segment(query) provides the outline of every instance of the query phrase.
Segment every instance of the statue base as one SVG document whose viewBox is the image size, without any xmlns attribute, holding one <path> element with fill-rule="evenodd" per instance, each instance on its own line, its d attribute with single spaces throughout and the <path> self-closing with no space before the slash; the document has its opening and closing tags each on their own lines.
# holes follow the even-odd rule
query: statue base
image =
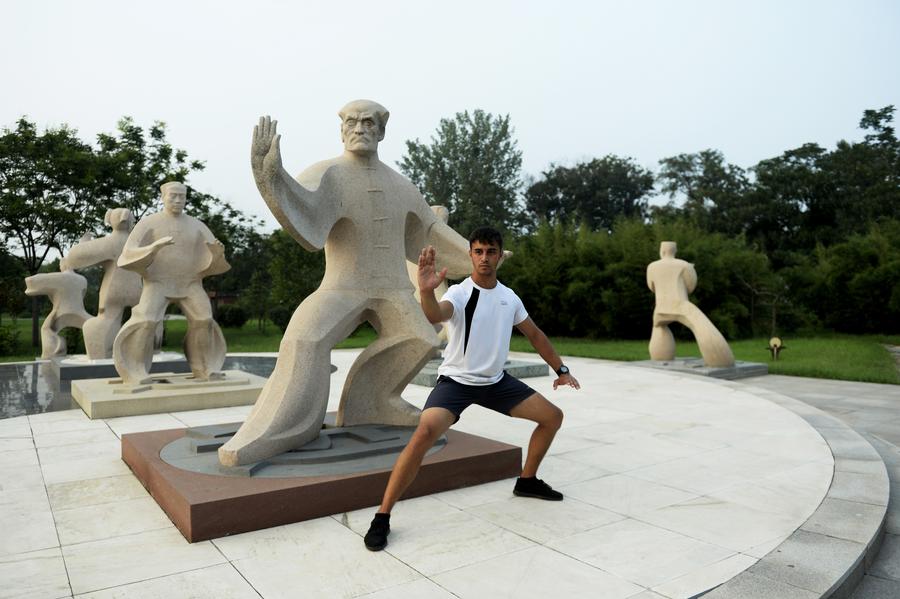
<svg viewBox="0 0 900 599">
<path fill-rule="evenodd" d="M 678 372 L 729 380 L 766 375 L 768 374 L 768 366 L 763 363 L 736 361 L 733 367 L 712 367 L 706 366 L 701 358 L 676 358 L 670 361 L 660 361 L 648 360 L 629 363 L 633 365 L 664 370 L 671 372 Z"/>
<path fill-rule="evenodd" d="M 72 396 L 88 417 L 92 419 L 151 414 L 232 406 L 251 405 L 256 401 L 267 379 L 237 370 L 226 370 L 221 378 L 205 381 L 195 381 L 191 374 L 160 373 L 151 375 L 151 381 L 145 384 L 125 385 L 120 378 L 77 380 L 72 382 Z"/>
<path fill-rule="evenodd" d="M 548 376 L 550 372 L 548 365 L 543 362 L 533 362 L 517 360 L 508 360 L 504 365 L 504 369 L 511 375 L 520 379 L 544 376 Z M 412 384 L 430 387 L 435 387 L 438 376 L 438 369 L 442 362 L 442 358 L 437 358 L 429 361 L 411 381 Z"/>
<path fill-rule="evenodd" d="M 50 360 L 51 370 L 58 378 L 61 383 L 74 380 L 117 377 L 118 375 L 112 358 L 92 360 L 85 355 L 73 355 L 60 358 L 54 358 Z M 175 352 L 154 352 L 150 373 L 189 373 L 191 370 L 183 354 Z"/>
<path fill-rule="evenodd" d="M 326 426 L 318 439 L 298 450 L 277 456 L 263 463 L 235 469 L 219 467 L 216 450 L 240 425 L 236 424 L 127 434 L 122 436 L 122 458 L 180 531 L 188 542 L 195 542 L 376 506 L 380 503 L 393 463 L 415 428 L 383 425 L 365 425 L 337 429 Z M 445 444 L 436 446 L 425 458 L 417 477 L 402 498 L 409 498 L 519 476 L 521 469 L 521 448 L 466 433 L 451 430 L 446 433 Z"/>
</svg>

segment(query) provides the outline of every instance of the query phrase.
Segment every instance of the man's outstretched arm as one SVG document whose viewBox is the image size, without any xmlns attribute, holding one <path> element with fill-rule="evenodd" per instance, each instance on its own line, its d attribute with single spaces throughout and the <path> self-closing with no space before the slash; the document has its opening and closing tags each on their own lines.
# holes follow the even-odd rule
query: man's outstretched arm
<svg viewBox="0 0 900 599">
<path fill-rule="evenodd" d="M 550 341 L 544 333 L 537 326 L 529 316 L 516 327 L 529 341 L 542 358 L 554 371 L 558 371 L 563 364 L 562 360 Z M 553 385 L 554 391 L 560 385 L 568 385 L 576 389 L 580 388 L 578 381 L 569 373 L 562 374 L 554 381 Z"/>
</svg>

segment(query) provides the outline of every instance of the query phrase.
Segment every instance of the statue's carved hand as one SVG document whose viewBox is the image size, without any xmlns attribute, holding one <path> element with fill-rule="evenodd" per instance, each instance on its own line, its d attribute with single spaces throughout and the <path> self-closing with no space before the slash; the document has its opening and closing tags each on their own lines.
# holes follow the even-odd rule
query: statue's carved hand
<svg viewBox="0 0 900 599">
<path fill-rule="evenodd" d="M 173 236 L 165 236 L 153 242 L 150 246 L 151 251 L 154 253 L 158 252 L 161 248 L 175 243 Z"/>
<path fill-rule="evenodd" d="M 433 246 L 426 246 L 421 252 L 418 261 L 418 284 L 420 292 L 433 291 L 444 281 L 448 268 L 444 268 L 437 272 L 435 266 L 435 250 Z"/>
<path fill-rule="evenodd" d="M 251 163 L 254 174 L 259 182 L 268 181 L 275 177 L 282 167 L 282 162 L 280 152 L 280 137 L 277 133 L 277 121 L 273 121 L 269 116 L 260 117 L 259 123 L 254 127 L 251 151 Z"/>
</svg>

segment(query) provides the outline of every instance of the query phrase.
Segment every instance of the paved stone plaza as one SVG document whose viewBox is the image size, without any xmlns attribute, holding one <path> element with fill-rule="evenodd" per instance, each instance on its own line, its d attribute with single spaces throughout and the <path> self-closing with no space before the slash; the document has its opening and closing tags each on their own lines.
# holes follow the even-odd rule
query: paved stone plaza
<svg viewBox="0 0 900 599">
<path fill-rule="evenodd" d="M 774 376 L 726 382 L 639 368 L 618 362 L 565 358 L 583 389 L 551 391 L 551 377 L 526 381 L 562 407 L 567 418 L 539 474 L 567 496 L 561 504 L 512 496 L 512 479 L 400 502 L 394 512 L 388 549 L 370 554 L 361 542 L 374 508 L 189 545 L 118 457 L 123 433 L 242 421 L 250 407 L 243 407 L 95 420 L 74 409 L 0 420 L 0 509 L 5 525 L 0 541 L 0 597 L 207 597 L 214 598 L 292 597 L 443 598 L 523 597 L 688 598 L 709 591 L 708 597 L 821 597 L 838 590 L 848 592 L 862 577 L 861 564 L 872 561 L 886 513 L 888 534 L 881 555 L 859 589 L 869 597 L 888 596 L 900 568 L 882 559 L 897 553 L 895 513 L 888 509 L 887 473 L 897 469 L 848 426 L 862 423 L 879 430 L 883 453 L 893 451 L 896 411 L 866 421 L 865 406 L 887 409 L 900 397 L 900 388 Z M 473 407 L 465 413 L 456 428 L 523 447 L 533 426 Z M 334 350 L 330 408 L 335 410 L 342 381 L 359 350 Z M 430 388 L 409 386 L 406 397 L 421 407 Z M 844 423 L 810 405 L 847 417 Z"/>
</svg>

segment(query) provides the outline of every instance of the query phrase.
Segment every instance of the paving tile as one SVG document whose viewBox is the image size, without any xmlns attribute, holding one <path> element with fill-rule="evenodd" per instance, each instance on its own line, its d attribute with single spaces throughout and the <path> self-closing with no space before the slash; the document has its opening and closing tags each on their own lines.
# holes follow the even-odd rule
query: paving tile
<svg viewBox="0 0 900 599">
<path fill-rule="evenodd" d="M 651 511 L 640 515 L 640 520 L 680 533 L 689 537 L 737 551 L 742 551 L 783 534 L 788 535 L 803 522 L 784 515 L 767 513 L 731 502 L 707 497 L 701 497 L 696 499 Z"/>
<path fill-rule="evenodd" d="M 711 498 L 732 502 L 758 511 L 786 516 L 795 521 L 798 526 L 803 522 L 817 509 L 825 495 L 825 491 L 796 485 L 785 476 L 778 479 L 763 479 L 736 485 L 722 489 L 709 494 Z"/>
<path fill-rule="evenodd" d="M 206 425 L 232 423 L 240 423 L 244 421 L 252 408 L 252 404 L 245 406 L 237 406 L 199 410 L 195 410 L 178 412 L 173 412 L 169 415 L 189 427 L 206 426 Z"/>
<path fill-rule="evenodd" d="M 893 580 L 886 580 L 873 576 L 865 575 L 859 585 L 853 592 L 850 599 L 897 599 L 900 595 L 900 582 Z"/>
<path fill-rule="evenodd" d="M 625 516 L 568 497 L 560 502 L 554 502 L 513 496 L 502 501 L 476 506 L 465 511 L 504 529 L 513 532 L 537 543 L 544 544 L 551 540 L 565 537 L 623 519 Z"/>
<path fill-rule="evenodd" d="M 493 503 L 502 498 L 511 497 L 516 478 L 510 478 L 479 485 L 432 494 L 430 497 L 441 501 L 457 509 L 464 509 L 487 503 Z M 368 519 L 371 520 L 374 509 L 368 512 Z"/>
<path fill-rule="evenodd" d="M 509 597 L 542 599 L 548 597 L 582 597 L 586 589 L 590 589 L 592 596 L 613 599 L 631 597 L 642 591 L 641 587 L 574 559 L 543 547 L 535 547 L 487 560 L 435 576 L 434 581 L 462 599 L 480 599 L 484 597 Z"/>
<path fill-rule="evenodd" d="M 763 558 L 750 569 L 752 573 L 821 594 L 828 591 L 849 571 L 862 559 L 865 546 L 854 542 L 803 531 L 797 531 L 775 550 Z"/>
<path fill-rule="evenodd" d="M 153 530 L 172 527 L 173 525 L 166 515 L 153 499 L 148 496 L 135 499 L 55 511 L 54 516 L 60 543 L 64 546 Z"/>
<path fill-rule="evenodd" d="M 36 416 L 28 416 L 34 436 L 45 436 L 62 432 L 92 430 L 102 430 L 108 428 L 104 422 L 100 420 L 89 420 L 80 409 L 63 412 L 56 412 L 38 415 L 39 416 L 48 416 L 58 414 L 62 414 L 66 417 L 55 419 L 40 419 Z"/>
<path fill-rule="evenodd" d="M 566 495 L 591 504 L 626 515 L 633 515 L 689 500 L 697 497 L 697 493 L 692 493 L 633 477 L 626 474 L 616 474 L 568 486 L 562 489 Z"/>
<path fill-rule="evenodd" d="M 652 587 L 688 574 L 733 555 L 734 551 L 697 540 L 650 524 L 628 519 L 548 543 L 548 547 L 641 586 Z"/>
<path fill-rule="evenodd" d="M 48 485 L 129 474 L 130 470 L 119 456 L 107 456 L 59 461 L 41 466 L 45 483 Z"/>
<path fill-rule="evenodd" d="M 4 438 L 0 437 L 0 460 L 3 460 L 4 456 L 7 452 L 14 452 L 26 450 L 34 450 L 34 441 L 29 437 L 24 437 Z"/>
<path fill-rule="evenodd" d="M 232 562 L 241 575 L 265 598 L 298 597 L 298 589 L 314 589 L 316 597 L 353 597 L 392 587 L 421 578 L 420 574 L 390 554 L 388 550 L 372 553 L 364 547 L 361 537 L 329 517 L 263 531 L 215 540 L 216 544 L 228 555 L 244 555 Z M 249 537 L 253 539 L 238 539 L 234 542 L 235 537 Z"/>
<path fill-rule="evenodd" d="M 749 568 L 758 561 L 756 558 L 741 554 L 736 554 L 718 562 L 711 564 L 707 567 L 672 580 L 652 589 L 672 599 L 689 599 L 730 579 Z"/>
<path fill-rule="evenodd" d="M 422 578 L 413 581 L 394 586 L 378 591 L 360 596 L 356 599 L 454 599 L 456 596 L 451 593 L 432 581 L 426 578 Z"/>
<path fill-rule="evenodd" d="M 703 596 L 704 599 L 819 599 L 822 595 L 751 573 L 744 573 L 719 586 Z"/>
<path fill-rule="evenodd" d="M 52 508 L 56 510 L 62 510 L 96 505 L 149 496 L 147 492 L 132 474 L 52 484 L 46 486 Z"/>
<path fill-rule="evenodd" d="M 89 458 L 109 457 L 117 459 L 121 457 L 121 443 L 111 432 L 107 440 L 73 444 L 41 447 L 37 449 L 42 467 L 65 462 L 79 461 Z"/>
<path fill-rule="evenodd" d="M 900 536 L 893 534 L 887 534 L 884 539 L 876 559 L 870 568 L 868 573 L 876 577 L 900 581 Z"/>
<path fill-rule="evenodd" d="M 113 441 L 117 439 L 115 435 L 107 426 L 78 430 L 34 435 L 34 445 L 39 448 L 44 448 L 57 446 L 81 444 L 98 443 Z"/>
<path fill-rule="evenodd" d="M 0 420 L 0 438 L 32 438 L 32 433 L 29 421 L 27 416 L 18 416 L 20 417 L 9 418 Z"/>
<path fill-rule="evenodd" d="M 865 545 L 869 543 L 883 520 L 886 508 L 883 506 L 826 498 L 822 503 L 819 509 L 801 526 L 802 530 L 818 533 L 838 538 L 857 542 Z"/>
<path fill-rule="evenodd" d="M 149 414 L 151 415 L 129 416 L 105 419 L 105 423 L 116 435 L 120 437 L 124 434 L 160 430 L 164 430 L 185 428 L 185 424 L 169 414 Z"/>
<path fill-rule="evenodd" d="M 828 495 L 832 498 L 886 506 L 888 502 L 890 489 L 887 477 L 883 471 L 879 474 L 865 474 L 861 473 L 836 471 Z"/>
<path fill-rule="evenodd" d="M 32 467 L 40 465 L 39 461 L 37 451 L 33 446 L 14 450 L 7 451 L 0 454 L 0 462 L 3 468 Z"/>
<path fill-rule="evenodd" d="M 77 595 L 77 599 L 157 599 L 165 597 L 180 597 L 194 599 L 259 599 L 259 595 L 231 564 L 223 564 L 124 585 L 85 594 Z"/>
<path fill-rule="evenodd" d="M 16 465 L 6 465 L 0 456 L 0 492 L 37 487 L 42 489 L 44 485 L 44 480 L 42 472 L 39 466 L 35 465 L 28 466 Z M 9 453 L 18 453 L 16 452 L 6 452 Z"/>
<path fill-rule="evenodd" d="M 662 463 L 666 463 L 678 458 L 697 454 L 706 450 L 681 443 L 650 437 L 643 439 L 623 442 L 569 452 L 562 455 L 563 459 L 596 466 L 611 472 L 619 473 Z"/>
<path fill-rule="evenodd" d="M 0 555 L 5 556 L 20 554 L 42 549 L 57 547 L 59 543 L 53 517 L 46 493 L 42 486 L 32 486 L 23 488 L 5 489 L 0 492 L 0 512 L 3 518 L 3 534 L 0 534 Z"/>
<path fill-rule="evenodd" d="M 225 558 L 210 542 L 188 543 L 175 528 L 164 529 L 62 547 L 62 549 L 72 589 L 76 595 L 211 566 L 225 562 Z"/>
<path fill-rule="evenodd" d="M 880 475 L 885 473 L 885 467 L 882 462 L 875 460 L 864 460 L 841 458 L 835 459 L 835 470 L 843 472 L 852 472 L 873 475 Z"/>
<path fill-rule="evenodd" d="M 0 599 L 9 599 L 23 597 L 34 599 L 54 599 L 70 596 L 71 592 L 62 556 L 59 548 L 17 554 L 0 557 L 0 591 Z"/>
</svg>

